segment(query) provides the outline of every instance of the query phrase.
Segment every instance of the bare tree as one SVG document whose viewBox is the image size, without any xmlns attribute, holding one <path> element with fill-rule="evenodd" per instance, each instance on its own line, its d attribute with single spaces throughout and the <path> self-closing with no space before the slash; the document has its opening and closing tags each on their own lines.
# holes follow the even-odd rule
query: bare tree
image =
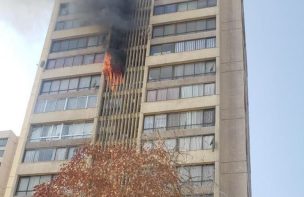
<svg viewBox="0 0 304 197">
<path fill-rule="evenodd" d="M 164 196 L 168 197 L 172 196 L 176 197 L 181 196 L 181 192 L 178 173 L 176 169 L 175 164 L 172 160 L 172 154 L 159 147 L 151 149 L 145 149 L 138 151 L 134 148 L 125 148 L 119 145 L 111 146 L 105 148 L 95 145 L 89 145 L 79 149 L 71 161 L 63 165 L 60 171 L 50 183 L 41 184 L 35 188 L 34 197 L 65 197 L 69 196 L 78 197 L 125 197 L 129 196 L 148 197 Z"/>
</svg>

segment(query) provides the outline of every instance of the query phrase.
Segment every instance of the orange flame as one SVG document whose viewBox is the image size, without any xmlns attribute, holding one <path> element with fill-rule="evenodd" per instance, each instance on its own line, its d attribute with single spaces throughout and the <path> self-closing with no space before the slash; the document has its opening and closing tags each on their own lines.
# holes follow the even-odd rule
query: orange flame
<svg viewBox="0 0 304 197">
<path fill-rule="evenodd" d="M 123 81 L 123 77 L 121 72 L 113 69 L 112 61 L 112 57 L 110 53 L 108 51 L 105 55 L 103 67 L 103 74 L 104 74 L 107 81 L 108 86 L 110 87 L 112 91 L 115 91 L 118 85 L 122 83 Z"/>
</svg>

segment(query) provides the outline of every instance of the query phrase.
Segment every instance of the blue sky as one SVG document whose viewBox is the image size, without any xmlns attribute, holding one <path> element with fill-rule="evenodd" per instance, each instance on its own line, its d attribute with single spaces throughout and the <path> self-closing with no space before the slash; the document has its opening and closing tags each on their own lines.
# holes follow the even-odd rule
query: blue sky
<svg viewBox="0 0 304 197">
<path fill-rule="evenodd" d="M 304 57 L 304 41 L 303 37 L 304 27 L 302 20 L 304 16 L 303 8 L 304 2 L 299 0 L 288 1 L 278 0 L 245 0 L 245 8 L 249 77 L 250 126 L 251 144 L 252 185 L 253 197 L 304 197 L 304 191 L 302 178 L 304 177 L 304 123 L 302 119 L 304 112 L 302 104 L 304 100 L 304 76 L 304 65 L 300 58 Z M 52 4 L 52 0 L 0 0 L 0 89 L 2 94 L 0 98 L 0 130 L 12 129 L 19 135 L 27 103 L 30 93 L 47 29 Z"/>
</svg>

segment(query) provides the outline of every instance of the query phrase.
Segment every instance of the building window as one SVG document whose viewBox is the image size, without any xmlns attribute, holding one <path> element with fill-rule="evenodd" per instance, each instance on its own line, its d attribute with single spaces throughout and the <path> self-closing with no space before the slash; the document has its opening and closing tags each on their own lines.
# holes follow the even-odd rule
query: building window
<svg viewBox="0 0 304 197">
<path fill-rule="evenodd" d="M 190 33 L 196 32 L 203 31 L 215 30 L 216 26 L 216 19 L 214 18 L 209 18 L 211 19 L 206 19 L 193 21 L 178 23 L 174 24 L 157 26 L 153 27 L 153 38 L 158 37 L 166 36 L 171 35 L 177 35 L 181 34 Z"/>
<path fill-rule="evenodd" d="M 67 3 L 62 3 L 64 4 L 60 4 L 59 12 L 59 16 L 65 16 L 69 14 L 69 4 Z"/>
<path fill-rule="evenodd" d="M 162 131 L 166 130 L 179 129 L 195 128 L 206 127 L 214 126 L 215 124 L 215 110 L 213 109 L 205 109 L 205 110 L 174 113 L 155 115 L 145 116 L 144 121 L 144 132 L 147 133 Z"/>
<path fill-rule="evenodd" d="M 70 148 L 64 147 L 66 148 L 53 148 L 45 149 L 27 150 L 25 151 L 23 161 L 25 163 L 33 163 L 37 162 L 54 161 L 61 161 L 70 159 L 69 156 L 69 149 L 73 149 L 73 155 L 75 152 L 75 147 L 68 147 Z"/>
<path fill-rule="evenodd" d="M 159 55 L 161 55 L 173 53 L 177 53 L 191 51 L 199 50 L 209 48 L 215 48 L 216 46 L 216 38 L 214 37 L 210 37 L 212 38 L 207 38 L 196 40 L 184 41 L 176 43 L 163 44 L 157 45 L 153 45 L 151 46 L 150 55 L 154 56 Z"/>
<path fill-rule="evenodd" d="M 77 19 L 73 19 L 75 20 L 71 20 L 59 21 L 57 22 L 55 27 L 55 31 L 57 31 L 69 29 L 82 27 L 87 26 L 92 24 L 83 20 Z"/>
<path fill-rule="evenodd" d="M 49 125 L 36 125 L 31 127 L 30 135 L 29 140 L 30 142 L 34 142 L 49 141 L 67 139 L 89 138 L 92 134 L 93 127 L 93 123 L 91 122 L 88 122 L 84 123 L 65 123 Z"/>
<path fill-rule="evenodd" d="M 5 147 L 8 141 L 8 138 L 1 138 L 0 141 L 0 147 Z"/>
<path fill-rule="evenodd" d="M 215 170 L 213 163 L 209 165 L 194 166 L 190 166 L 180 167 L 178 169 L 182 183 L 183 184 L 195 186 L 202 186 L 205 184 L 212 183 L 214 182 Z"/>
<path fill-rule="evenodd" d="M 84 38 L 77 38 L 65 40 L 53 41 L 51 49 L 51 52 L 59 52 L 73 50 L 78 49 L 85 48 L 102 45 L 106 39 L 106 34 L 102 35 L 96 36 L 82 37 Z"/>
<path fill-rule="evenodd" d="M 69 57 L 56 59 L 49 59 L 47 62 L 46 70 L 47 69 L 56 69 L 60 68 L 76 66 L 92 64 L 99 63 L 103 63 L 104 58 L 104 54 L 102 53 L 97 53 L 99 54 L 95 54 L 81 55 Z"/>
<path fill-rule="evenodd" d="M 166 150 L 169 151 L 178 151 L 183 152 L 190 151 L 205 150 L 209 150 L 213 149 L 215 145 L 214 142 L 214 135 L 207 135 L 203 136 L 198 136 L 182 137 L 174 139 L 167 139 L 163 141 L 155 140 L 157 141 L 150 141 L 144 142 L 143 147 L 145 149 L 149 149 L 161 146 L 163 145 Z"/>
<path fill-rule="evenodd" d="M 154 15 L 159 15 L 172 13 L 177 12 L 185 11 L 189 10 L 200 9 L 208 7 L 213 7 L 217 5 L 217 1 L 215 0 L 196 0 L 192 1 L 178 3 L 165 5 L 155 6 L 154 9 Z"/>
<path fill-rule="evenodd" d="M 96 106 L 97 97 L 94 95 L 90 95 L 90 96 L 70 97 L 69 98 L 53 99 L 43 100 L 45 99 L 39 100 L 37 102 L 34 111 L 34 113 L 42 113 L 58 111 L 62 111 L 76 109 L 80 109 L 95 108 Z"/>
<path fill-rule="evenodd" d="M 18 183 L 16 191 L 16 196 L 29 196 L 33 195 L 35 186 L 39 185 L 40 184 L 50 182 L 53 176 L 51 175 L 46 175 L 44 176 L 36 176 L 24 177 L 20 177 Z"/>
<path fill-rule="evenodd" d="M 214 95 L 215 93 L 215 83 L 211 83 L 209 84 L 200 84 L 185 86 L 171 88 L 154 90 L 148 90 L 147 93 L 147 102 L 163 101 L 168 100 L 172 100 L 184 98 L 188 98 L 206 96 Z"/>
<path fill-rule="evenodd" d="M 179 65 L 154 68 L 150 68 L 149 70 L 149 74 L 148 79 L 149 82 L 154 81 L 170 80 L 188 77 L 198 76 L 210 74 L 215 74 L 216 68 L 216 62 L 214 61 L 208 61 L 206 62 L 202 62 L 187 64 Z M 170 70 L 170 72 L 167 71 Z"/>
</svg>

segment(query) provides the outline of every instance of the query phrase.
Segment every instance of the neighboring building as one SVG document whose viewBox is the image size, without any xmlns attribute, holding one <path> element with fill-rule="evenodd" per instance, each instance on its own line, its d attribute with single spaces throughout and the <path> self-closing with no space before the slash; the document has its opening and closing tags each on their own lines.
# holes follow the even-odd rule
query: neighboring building
<svg viewBox="0 0 304 197">
<path fill-rule="evenodd" d="M 56 0 L 54 9 L 41 59 L 41 64 L 38 69 L 19 142 L 5 197 L 18 196 L 31 196 L 35 185 L 49 180 L 58 172 L 60 165 L 71 157 L 78 146 L 91 142 L 104 144 L 123 143 L 127 146 L 153 147 L 157 139 L 162 138 L 169 149 L 179 151 L 187 156 L 180 158 L 180 172 L 186 183 L 195 185 L 192 196 L 215 197 L 251 197 L 247 80 L 246 47 L 242 0 L 136 0 L 137 8 L 134 14 L 134 23 L 138 25 L 125 37 L 128 42 L 126 64 L 123 83 L 114 91 L 108 86 L 102 73 L 102 66 L 105 53 L 109 44 L 110 31 L 100 26 L 79 22 L 80 15 L 72 11 L 72 0 Z"/>
<path fill-rule="evenodd" d="M 11 131 L 0 131 L 0 196 L 4 196 L 4 193 L 6 188 L 9 175 L 13 162 L 18 141 L 18 139 L 16 135 Z"/>
</svg>

